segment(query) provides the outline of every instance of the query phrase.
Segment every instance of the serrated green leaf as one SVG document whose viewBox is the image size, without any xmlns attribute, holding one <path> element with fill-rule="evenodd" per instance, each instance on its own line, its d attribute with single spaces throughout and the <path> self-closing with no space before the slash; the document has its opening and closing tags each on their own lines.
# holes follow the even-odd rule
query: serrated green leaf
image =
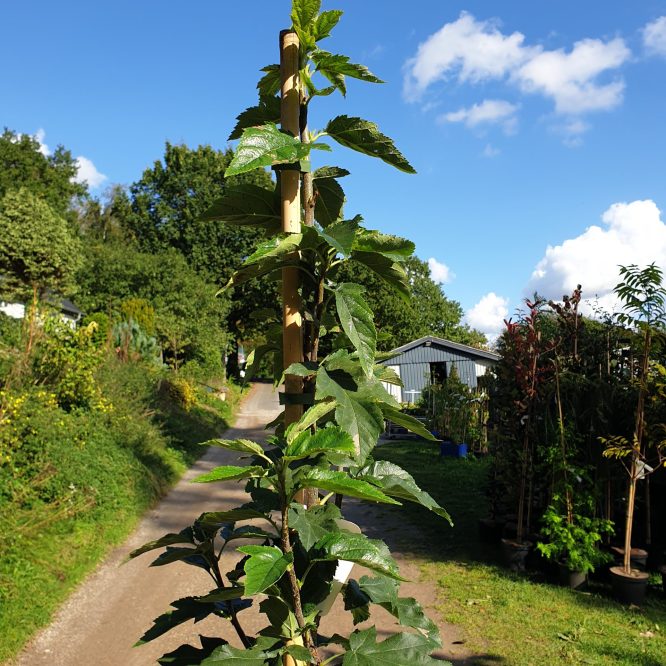
<svg viewBox="0 0 666 666">
<path fill-rule="evenodd" d="M 342 188 L 335 178 L 318 178 L 313 180 L 313 184 L 314 192 L 316 197 L 314 215 L 317 220 L 324 228 L 340 219 L 345 201 L 345 195 Z"/>
<path fill-rule="evenodd" d="M 193 482 L 200 483 L 205 483 L 219 481 L 227 481 L 261 477 L 266 474 L 266 470 L 259 466 L 249 466 L 245 467 L 237 466 L 219 466 L 207 473 L 192 479 Z"/>
<path fill-rule="evenodd" d="M 319 13 L 321 5 L 321 0 L 292 0 L 291 18 L 294 26 L 303 29 L 308 29 L 314 26 L 316 17 Z"/>
<path fill-rule="evenodd" d="M 384 428 L 384 418 L 381 410 L 375 400 L 351 390 L 347 390 L 331 377 L 324 367 L 320 369 L 317 375 L 315 396 L 317 400 L 333 397 L 337 402 L 335 416 L 335 422 L 353 438 L 358 440 L 360 450 L 357 460 L 357 464 L 363 464 Z"/>
<path fill-rule="evenodd" d="M 360 251 L 352 250 L 351 258 L 361 263 L 373 271 L 398 293 L 398 294 L 405 302 L 409 303 L 411 298 L 411 292 L 409 280 L 406 272 L 400 263 L 394 261 L 380 254 L 373 252 Z"/>
<path fill-rule="evenodd" d="M 242 184 L 227 187 L 224 195 L 214 203 L 199 219 L 203 221 L 219 221 L 229 224 L 240 226 L 262 226 L 268 231 L 275 231 L 281 228 L 281 221 L 279 203 L 275 190 L 270 190 L 251 184 Z"/>
<path fill-rule="evenodd" d="M 134 558 L 148 551 L 172 545 L 188 543 L 194 544 L 193 532 L 191 527 L 187 527 L 178 533 L 169 533 L 158 539 L 147 543 L 140 547 L 134 550 L 129 554 L 129 558 Z"/>
<path fill-rule="evenodd" d="M 348 176 L 351 173 L 347 170 L 339 167 L 333 166 L 325 166 L 317 169 L 313 174 L 313 180 L 321 179 L 336 178 L 336 179 Z"/>
<path fill-rule="evenodd" d="M 302 545 L 308 551 L 325 535 L 339 530 L 336 520 L 341 517 L 340 510 L 333 504 L 317 505 L 307 508 L 295 503 L 289 510 L 289 527 L 297 531 Z"/>
<path fill-rule="evenodd" d="M 266 666 L 270 659 L 274 659 L 279 653 L 280 646 L 276 645 L 267 649 L 266 645 L 265 640 L 251 648 L 236 648 L 226 644 L 215 649 L 208 658 L 201 662 L 201 666 Z"/>
<path fill-rule="evenodd" d="M 239 552 L 250 556 L 243 566 L 246 574 L 245 583 L 245 594 L 250 595 L 258 594 L 277 582 L 285 572 L 293 560 L 293 553 L 284 553 L 278 548 L 274 546 L 261 546 L 249 545 L 237 548 Z"/>
<path fill-rule="evenodd" d="M 438 504 L 427 492 L 420 489 L 411 475 L 399 466 L 387 461 L 374 461 L 360 470 L 358 477 L 378 486 L 387 495 L 419 504 L 447 520 L 452 524 L 451 519 L 447 511 Z"/>
<path fill-rule="evenodd" d="M 274 123 L 268 123 L 258 127 L 247 128 L 243 132 L 235 154 L 225 173 L 225 177 L 241 174 L 259 168 L 272 166 L 278 164 L 287 164 L 297 162 L 308 157 L 312 149 L 323 150 L 331 150 L 326 144 L 314 143 L 302 143 L 299 139 L 280 131 Z"/>
<path fill-rule="evenodd" d="M 291 644 L 293 645 L 289 645 L 285 648 L 285 652 L 294 658 L 298 662 L 311 663 L 309 662 L 313 661 L 312 655 L 308 649 L 302 646 Z"/>
<path fill-rule="evenodd" d="M 227 140 L 234 140 L 240 138 L 244 129 L 255 127 L 269 123 L 276 124 L 280 122 L 281 108 L 281 101 L 279 96 L 271 95 L 261 95 L 259 103 L 256 106 L 250 107 L 237 116 L 237 122 Z"/>
<path fill-rule="evenodd" d="M 247 508 L 238 508 L 227 511 L 213 512 L 208 512 L 204 513 L 199 517 L 198 522 L 204 525 L 210 525 L 221 526 L 227 523 L 241 521 L 256 519 L 261 519 L 268 520 L 268 516 L 264 513 L 255 509 Z"/>
<path fill-rule="evenodd" d="M 390 420 L 397 425 L 401 426 L 425 439 L 432 441 L 438 441 L 426 427 L 418 419 L 395 408 L 387 405 L 382 407 L 382 411 L 386 419 Z M 382 381 L 386 381 L 384 378 Z"/>
<path fill-rule="evenodd" d="M 201 552 L 198 548 L 188 548 L 182 547 L 178 548 L 172 547 L 166 547 L 165 551 L 154 560 L 149 566 L 163 566 L 174 562 L 183 560 Z"/>
<path fill-rule="evenodd" d="M 280 72 L 280 68 L 278 64 L 274 64 L 262 68 L 261 71 L 266 73 L 264 75 L 257 84 L 260 96 L 272 96 L 279 92 L 281 87 Z"/>
<path fill-rule="evenodd" d="M 195 597 L 195 601 L 198 603 L 214 603 L 222 601 L 228 601 L 242 598 L 245 593 L 243 586 L 237 586 L 235 587 L 230 587 L 218 589 L 211 592 L 206 595 L 199 597 Z"/>
<path fill-rule="evenodd" d="M 314 467 L 300 473 L 297 478 L 297 482 L 300 488 L 313 487 L 365 500 L 393 504 L 401 504 L 389 497 L 375 486 L 364 481 L 350 478 L 347 473 Z"/>
<path fill-rule="evenodd" d="M 383 83 L 383 81 L 374 75 L 366 66 L 350 62 L 349 57 L 342 55 L 334 54 L 321 50 L 312 52 L 311 57 L 316 66 L 316 70 L 322 74 L 341 90 L 342 94 L 346 96 L 346 89 L 344 78 L 346 76 L 373 83 Z"/>
<path fill-rule="evenodd" d="M 269 239 L 259 244 L 253 253 L 244 261 L 243 266 L 249 266 L 258 263 L 267 259 L 282 259 L 297 251 L 303 239 L 303 234 L 289 234 Z"/>
<path fill-rule="evenodd" d="M 288 442 L 292 441 L 302 432 L 314 425 L 321 419 L 325 417 L 336 408 L 336 404 L 334 400 L 324 400 L 310 407 L 296 423 L 291 425 L 286 433 Z"/>
<path fill-rule="evenodd" d="M 422 607 L 413 597 L 398 597 L 398 584 L 394 580 L 384 577 L 375 577 L 363 576 L 359 582 L 359 589 L 361 594 L 365 595 L 367 599 L 373 603 L 381 606 L 395 617 L 401 625 L 421 630 L 425 632 L 433 647 L 442 646 L 438 627 L 431 619 L 426 616 Z"/>
<path fill-rule="evenodd" d="M 337 427 L 328 427 L 319 430 L 312 434 L 307 431 L 300 433 L 292 442 L 288 444 L 284 452 L 284 460 L 296 460 L 321 453 L 337 452 L 353 455 L 355 451 L 354 441 L 348 434 Z"/>
<path fill-rule="evenodd" d="M 350 255 L 355 236 L 360 222 L 355 218 L 351 220 L 344 220 L 332 223 L 323 230 L 319 230 L 315 228 L 316 232 L 333 248 L 339 253 L 345 257 Z"/>
<path fill-rule="evenodd" d="M 339 10 L 329 10 L 321 13 L 316 19 L 312 33 L 316 43 L 317 42 L 329 36 L 331 31 L 337 24 L 342 16 L 343 12 Z"/>
<path fill-rule="evenodd" d="M 349 638 L 349 648 L 343 659 L 342 666 L 406 666 L 441 666 L 446 663 L 429 657 L 433 645 L 427 638 L 419 634 L 411 633 L 404 633 L 393 635 L 378 644 L 376 640 L 377 636 L 375 626 L 366 630 L 353 632 Z"/>
<path fill-rule="evenodd" d="M 255 442 L 246 439 L 228 440 L 215 439 L 206 441 L 201 445 L 208 446 L 213 446 L 224 449 L 257 455 L 264 455 L 264 451 L 261 445 Z"/>
<path fill-rule="evenodd" d="M 403 385 L 401 378 L 400 378 L 392 367 L 384 365 L 376 365 L 374 369 L 374 374 L 376 378 L 383 382 L 402 387 Z M 380 360 L 380 352 L 376 356 L 376 360 Z"/>
<path fill-rule="evenodd" d="M 373 314 L 363 295 L 365 290 L 361 285 L 353 283 L 341 283 L 335 291 L 335 297 L 338 316 L 343 330 L 354 346 L 358 353 L 361 365 L 367 376 L 371 375 L 374 367 L 377 338 L 377 334 L 373 318 Z"/>
<path fill-rule="evenodd" d="M 404 238 L 397 236 L 385 234 L 375 230 L 362 229 L 356 236 L 353 249 L 364 252 L 372 252 L 380 254 L 394 261 L 400 262 L 405 260 L 414 254 L 415 246 L 413 242 Z"/>
<path fill-rule="evenodd" d="M 378 158 L 402 171 L 409 173 L 416 173 L 414 169 L 396 147 L 391 139 L 380 132 L 376 124 L 357 117 L 349 117 L 345 115 L 341 115 L 330 121 L 326 127 L 325 132 L 340 144 L 367 155 Z"/>
<path fill-rule="evenodd" d="M 368 595 L 360 589 L 359 583 L 351 578 L 344 587 L 343 592 L 344 608 L 352 613 L 353 623 L 355 625 L 366 620 L 370 617 L 369 605 L 370 599 Z"/>
<path fill-rule="evenodd" d="M 339 532 L 326 535 L 316 543 L 316 548 L 322 550 L 326 555 L 326 559 L 345 560 L 359 564 L 397 580 L 405 580 L 400 577 L 398 567 L 391 556 L 387 546 L 382 541 L 370 539 L 362 534 L 353 534 L 346 532 Z"/>
<path fill-rule="evenodd" d="M 318 364 L 313 362 L 304 362 L 302 363 L 294 363 L 285 369 L 284 375 L 292 375 L 300 377 L 309 377 L 317 374 Z"/>
</svg>

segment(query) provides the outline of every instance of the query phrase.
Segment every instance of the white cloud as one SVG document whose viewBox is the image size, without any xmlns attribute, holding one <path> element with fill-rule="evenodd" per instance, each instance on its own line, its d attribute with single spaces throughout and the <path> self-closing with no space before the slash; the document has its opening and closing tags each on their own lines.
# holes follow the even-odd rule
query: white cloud
<svg viewBox="0 0 666 666">
<path fill-rule="evenodd" d="M 453 70 L 457 70 L 459 81 L 476 83 L 488 79 L 501 78 L 521 64 L 530 55 L 531 49 L 523 46 L 524 36 L 519 31 L 507 36 L 498 31 L 496 22 L 486 21 L 477 21 L 470 13 L 462 12 L 456 21 L 445 25 L 419 46 L 416 55 L 407 62 L 404 89 L 405 97 L 411 101 L 417 101 L 430 85 L 439 80 L 446 78 Z"/>
<path fill-rule="evenodd" d="M 499 30 L 497 21 L 479 21 L 464 11 L 457 20 L 445 25 L 419 45 L 416 55 L 406 62 L 403 94 L 406 100 L 412 102 L 420 101 L 431 86 L 440 80 L 453 79 L 460 83 L 478 84 L 490 80 L 503 81 L 524 93 L 537 94 L 553 101 L 555 114 L 574 118 L 587 113 L 613 109 L 622 103 L 625 85 L 623 80 L 617 76 L 612 80 L 607 80 L 608 75 L 616 71 L 632 56 L 623 39 L 618 37 L 606 41 L 599 39 L 584 39 L 575 43 L 571 49 L 546 50 L 540 45 L 527 45 L 523 33 L 504 34 Z M 467 116 L 462 115 L 457 121 L 464 121 Z"/>
<path fill-rule="evenodd" d="M 502 124 L 507 133 L 512 133 L 515 129 L 517 121 L 515 114 L 519 107 L 504 100 L 499 100 L 487 99 L 480 103 L 467 108 L 462 108 L 457 111 L 444 114 L 437 119 L 441 122 L 462 122 L 469 128 L 474 128 L 480 125 L 497 124 Z"/>
<path fill-rule="evenodd" d="M 82 156 L 78 156 L 75 161 L 78 169 L 77 174 L 74 180 L 79 183 L 86 183 L 93 189 L 98 187 L 107 180 L 107 176 L 99 172 L 91 160 Z"/>
<path fill-rule="evenodd" d="M 501 333 L 504 328 L 504 321 L 508 316 L 508 299 L 500 296 L 493 292 L 490 292 L 482 297 L 478 303 L 468 310 L 465 316 L 465 320 L 471 327 L 481 331 L 490 339 L 493 340 Z"/>
<path fill-rule="evenodd" d="M 596 111 L 612 109 L 620 104 L 623 98 L 624 83 L 621 79 L 604 84 L 598 83 L 597 78 L 605 72 L 617 69 L 630 57 L 631 53 L 620 37 L 607 42 L 596 39 L 586 39 L 575 43 L 573 49 L 567 54 L 562 48 L 554 51 L 544 51 L 531 58 L 517 70 L 513 72 L 512 77 L 524 91 L 542 94 L 554 100 L 556 113 L 574 115 Z"/>
<path fill-rule="evenodd" d="M 657 55 L 666 56 L 666 16 L 663 16 L 648 24 L 643 29 L 643 41 L 645 49 L 649 53 Z"/>
<path fill-rule="evenodd" d="M 537 292 L 546 298 L 559 299 L 565 294 L 571 293 L 578 283 L 582 285 L 584 298 L 591 299 L 598 297 L 599 304 L 608 310 L 612 310 L 616 301 L 612 290 L 619 280 L 619 265 L 635 264 L 642 267 L 655 261 L 662 269 L 666 269 L 666 224 L 662 221 L 660 211 L 652 199 L 627 203 L 615 203 L 602 215 L 603 227 L 595 225 L 589 227 L 583 233 L 556 246 L 549 246 L 544 256 L 538 263 L 525 290 L 526 294 Z"/>
<path fill-rule="evenodd" d="M 43 155 L 48 156 L 52 153 L 48 145 L 44 141 L 46 132 L 43 128 L 39 128 L 33 137 L 39 144 L 39 150 Z"/>
<path fill-rule="evenodd" d="M 455 274 L 451 270 L 446 264 L 442 263 L 431 257 L 427 262 L 429 267 L 432 280 L 437 283 L 442 284 L 449 283 L 455 278 Z"/>
</svg>

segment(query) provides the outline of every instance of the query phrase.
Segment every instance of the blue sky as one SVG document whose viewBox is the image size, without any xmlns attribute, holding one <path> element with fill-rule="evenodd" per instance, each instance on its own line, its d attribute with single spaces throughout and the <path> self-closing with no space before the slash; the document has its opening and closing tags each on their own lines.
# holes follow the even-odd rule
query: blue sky
<svg viewBox="0 0 666 666">
<path fill-rule="evenodd" d="M 375 120 L 417 168 L 418 176 L 404 175 L 377 161 L 339 149 L 322 159 L 348 168 L 353 174 L 343 182 L 348 195 L 347 214 L 362 213 L 370 227 L 407 236 L 416 242 L 419 257 L 429 260 L 447 295 L 461 302 L 472 324 L 492 333 L 534 288 L 554 298 L 582 283 L 584 294 L 610 306 L 617 264 L 657 262 L 666 268 L 666 229 L 661 211 L 666 208 L 666 133 L 663 122 L 666 76 L 666 0 L 587 2 L 513 2 L 418 0 L 413 2 L 340 0 L 323 5 L 346 11 L 341 23 L 324 47 L 363 63 L 388 83 L 379 87 L 350 81 L 347 100 L 322 99 L 312 113 L 315 128 L 340 112 Z M 259 67 L 277 61 L 277 32 L 288 25 L 289 0 L 266 0 L 253 3 L 156 1 L 44 2 L 27 0 L 4 5 L 0 60 L 5 63 L 0 91 L 0 124 L 23 133 L 37 134 L 51 149 L 60 143 L 89 162 L 82 167 L 99 194 L 111 183 L 129 184 L 163 153 L 164 140 L 224 147 L 236 114 L 254 102 Z"/>
</svg>

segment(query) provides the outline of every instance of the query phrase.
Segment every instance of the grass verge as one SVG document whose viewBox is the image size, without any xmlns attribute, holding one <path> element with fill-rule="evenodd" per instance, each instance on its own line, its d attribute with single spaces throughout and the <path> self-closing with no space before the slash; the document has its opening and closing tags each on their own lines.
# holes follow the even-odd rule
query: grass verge
<svg viewBox="0 0 666 666">
<path fill-rule="evenodd" d="M 111 409 L 100 411 L 62 411 L 43 391 L 28 393 L 16 411 L 14 433 L 20 445 L 11 473 L 5 465 L 0 491 L 0 663 L 11 659 L 37 630 L 47 624 L 63 600 L 112 548 L 124 540 L 147 509 L 153 506 L 203 452 L 198 443 L 219 435 L 229 425 L 240 395 L 240 389 L 230 390 L 228 402 L 222 402 L 202 393 L 188 410 L 178 405 L 165 390 L 162 376 L 141 365 L 110 362 L 101 369 L 98 379 Z"/>
<path fill-rule="evenodd" d="M 640 608 L 627 608 L 613 601 L 605 584 L 595 583 L 585 592 L 572 591 L 546 582 L 542 573 L 514 574 L 498 565 L 499 549 L 478 542 L 477 519 L 486 516 L 485 486 L 489 460 L 440 459 L 436 445 L 410 441 L 388 443 L 376 449 L 376 457 L 389 460 L 403 467 L 451 513 L 456 526 L 450 528 L 439 518 L 413 505 L 401 507 L 394 517 L 405 514 L 422 530 L 424 538 L 420 544 L 400 544 L 416 555 L 425 579 L 436 581 L 438 588 L 438 610 L 445 621 L 461 626 L 464 630 L 468 648 L 479 656 L 466 663 L 486 666 L 497 664 L 516 666 L 551 664 L 572 664 L 644 666 L 664 666 L 666 662 L 666 599 L 662 590 L 650 589 L 647 604 Z"/>
</svg>

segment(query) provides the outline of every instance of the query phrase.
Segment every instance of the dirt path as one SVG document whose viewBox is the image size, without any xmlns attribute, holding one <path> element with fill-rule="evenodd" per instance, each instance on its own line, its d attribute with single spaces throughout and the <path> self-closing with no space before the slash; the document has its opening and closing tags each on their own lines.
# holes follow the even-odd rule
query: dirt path
<svg viewBox="0 0 666 666">
<path fill-rule="evenodd" d="M 120 566 L 131 550 L 168 532 L 179 531 L 203 511 L 230 509 L 246 501 L 241 484 L 191 484 L 192 478 L 217 466 L 236 462 L 236 455 L 213 447 L 190 470 L 162 502 L 142 520 L 138 528 L 122 546 L 116 549 L 76 591 L 59 611 L 51 625 L 37 635 L 15 662 L 17 666 L 145 666 L 154 665 L 158 657 L 185 642 L 195 643 L 198 634 L 211 636 L 221 635 L 238 646 L 238 641 L 226 622 L 211 617 L 193 626 L 189 621 L 157 640 L 137 648 L 131 647 L 157 616 L 167 611 L 172 600 L 190 595 L 204 594 L 211 589 L 210 580 L 200 569 L 182 564 L 150 568 L 150 553 Z M 265 436 L 264 425 L 275 417 L 279 410 L 277 396 L 270 385 L 256 384 L 245 399 L 233 428 L 224 437 L 261 439 Z M 419 582 L 419 570 L 410 560 L 398 552 L 396 558 L 403 576 L 414 582 L 402 584 L 401 595 L 417 597 L 434 619 L 435 585 Z M 372 536 L 392 539 L 382 530 L 381 509 L 359 503 L 350 503 L 345 512 Z M 456 629 L 440 622 L 446 648 L 438 655 L 463 665 L 471 655 L 462 646 L 454 644 L 459 638 Z M 322 623 L 323 633 L 344 633 L 352 629 L 351 618 L 339 599 L 329 615 Z M 396 629 L 393 619 L 381 609 L 371 619 L 380 634 L 393 633 Z M 253 608 L 239 616 L 250 634 L 265 625 Z M 222 560 L 222 572 L 231 569 L 236 560 L 230 552 L 228 561 Z M 357 578 L 365 572 L 357 567 L 352 575 Z"/>
</svg>

